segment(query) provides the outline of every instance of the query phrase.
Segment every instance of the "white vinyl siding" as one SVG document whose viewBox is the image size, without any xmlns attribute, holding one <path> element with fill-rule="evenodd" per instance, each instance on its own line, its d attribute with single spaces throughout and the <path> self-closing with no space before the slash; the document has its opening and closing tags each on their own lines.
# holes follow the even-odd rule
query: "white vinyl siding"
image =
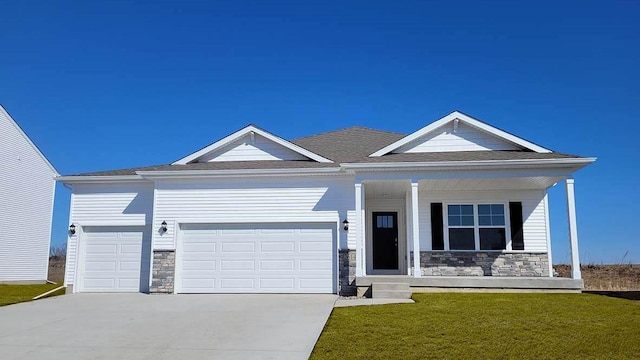
<svg viewBox="0 0 640 360">
<path fill-rule="evenodd" d="M 470 203 L 474 204 L 485 203 L 505 203 L 517 201 L 522 202 L 523 212 L 523 230 L 525 251 L 538 252 L 547 252 L 547 224 L 545 216 L 544 190 L 483 190 L 481 191 L 420 191 L 419 197 L 420 241 L 421 251 L 430 251 L 432 243 L 431 238 L 431 222 L 430 203 L 436 202 L 443 203 Z M 507 243 L 511 234 L 507 232 Z M 505 211 L 508 211 L 508 206 L 506 206 Z"/>
<path fill-rule="evenodd" d="M 80 249 L 79 283 L 76 291 L 83 292 L 148 292 L 149 281 L 151 254 L 150 236 L 148 227 L 85 227 L 81 238 Z"/>
<path fill-rule="evenodd" d="M 176 292 L 184 293 L 335 293 L 334 271 L 335 265 L 335 224 L 327 224 L 216 224 L 182 225 L 176 259 Z"/>
<path fill-rule="evenodd" d="M 270 177 L 253 179 L 242 178 L 198 181 L 161 181 L 156 183 L 153 229 L 158 229 L 164 220 L 168 225 L 167 232 L 162 234 L 154 231 L 154 249 L 175 249 L 175 223 L 274 223 L 333 221 L 340 227 L 348 211 L 354 208 L 354 193 L 353 178 L 341 177 L 317 177 L 299 178 Z M 342 230 L 339 235 L 339 248 L 347 248 L 347 234 Z"/>
<path fill-rule="evenodd" d="M 73 285 L 76 265 L 77 241 L 82 231 L 80 227 L 90 225 L 111 226 L 142 225 L 149 224 L 152 220 L 153 198 L 153 183 L 107 184 L 74 184 L 72 193 L 70 223 L 76 224 L 78 235 L 69 237 L 67 245 L 67 257 L 65 285 Z"/>
<path fill-rule="evenodd" d="M 31 142 L 0 106 L 0 282 L 27 282 L 34 281 L 43 282 L 47 279 L 50 238 L 56 173 Z"/>
<path fill-rule="evenodd" d="M 467 151 L 500 150 L 521 150 L 521 148 L 496 136 L 460 122 L 456 132 L 453 131 L 453 123 L 447 124 L 439 128 L 434 130 L 428 134 L 409 143 L 395 150 L 394 153 L 413 153 L 436 152 Z"/>
<path fill-rule="evenodd" d="M 226 146 L 216 151 L 201 157 L 200 162 L 244 161 L 269 160 L 309 160 L 309 159 L 294 151 L 256 134 L 252 142 L 250 135 L 245 136 Z"/>
</svg>

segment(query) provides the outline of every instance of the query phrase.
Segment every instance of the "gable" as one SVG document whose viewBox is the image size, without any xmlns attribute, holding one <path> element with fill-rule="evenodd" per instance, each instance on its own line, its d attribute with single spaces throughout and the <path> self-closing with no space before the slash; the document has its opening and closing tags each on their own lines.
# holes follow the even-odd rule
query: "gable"
<svg viewBox="0 0 640 360">
<path fill-rule="evenodd" d="M 529 141 L 499 129 L 458 111 L 454 111 L 450 114 L 395 142 L 369 155 L 371 157 L 378 157 L 392 153 L 403 153 L 469 151 L 520 150 L 525 150 L 540 153 L 551 153 L 552 151 Z"/>
<path fill-rule="evenodd" d="M 272 134 L 253 125 L 249 125 L 244 128 L 206 147 L 172 163 L 172 165 L 183 165 L 192 163 L 215 162 L 254 161 L 285 160 L 312 160 L 321 163 L 331 163 L 332 161 L 328 159 Z"/>
<path fill-rule="evenodd" d="M 452 121 L 405 145 L 404 145 L 393 151 L 393 153 L 414 153 L 437 152 L 468 151 L 509 150 L 523 150 L 524 148 L 507 141 L 496 136 L 468 125 L 460 121 L 456 126 Z"/>
<path fill-rule="evenodd" d="M 248 134 L 239 139 L 217 150 L 211 152 L 201 157 L 198 162 L 235 161 L 289 160 L 308 160 L 310 159 L 279 144 L 273 142 L 259 135 L 252 136 Z"/>
</svg>

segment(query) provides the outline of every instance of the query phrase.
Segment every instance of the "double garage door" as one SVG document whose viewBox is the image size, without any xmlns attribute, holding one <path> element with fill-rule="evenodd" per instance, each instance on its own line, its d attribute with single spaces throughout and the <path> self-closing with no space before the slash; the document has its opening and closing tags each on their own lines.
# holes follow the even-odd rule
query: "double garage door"
<svg viewBox="0 0 640 360">
<path fill-rule="evenodd" d="M 233 224 L 218 225 L 205 224 L 181 225 L 177 243 L 175 284 L 178 293 L 333 293 L 336 273 L 334 257 L 335 225 L 327 224 Z M 78 290 L 84 292 L 145 292 L 149 290 L 150 274 L 151 246 L 150 229 L 141 227 L 86 227 L 84 231 L 78 281 Z"/>
<path fill-rule="evenodd" d="M 187 293 L 334 293 L 334 251 L 335 225 L 323 224 L 291 224 L 271 225 L 244 224 L 228 225 L 183 225 L 178 243 L 177 255 L 176 286 L 177 292 Z"/>
</svg>

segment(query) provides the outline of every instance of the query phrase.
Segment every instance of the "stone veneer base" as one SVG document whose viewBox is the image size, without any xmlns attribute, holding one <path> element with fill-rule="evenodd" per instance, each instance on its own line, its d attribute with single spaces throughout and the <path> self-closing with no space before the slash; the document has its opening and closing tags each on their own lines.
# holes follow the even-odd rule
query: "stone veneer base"
<svg viewBox="0 0 640 360">
<path fill-rule="evenodd" d="M 355 296 L 357 289 L 355 284 L 356 250 L 342 249 L 339 252 L 339 296 Z"/>
<path fill-rule="evenodd" d="M 426 276 L 487 276 L 524 277 L 549 277 L 548 253 L 508 252 L 494 252 L 488 251 L 484 252 L 450 251 L 428 251 L 420 253 L 420 259 L 421 275 Z"/>
<path fill-rule="evenodd" d="M 150 289 L 150 293 L 166 293 L 170 294 L 174 292 L 175 256 L 175 250 L 153 250 L 153 257 L 152 280 Z"/>
</svg>

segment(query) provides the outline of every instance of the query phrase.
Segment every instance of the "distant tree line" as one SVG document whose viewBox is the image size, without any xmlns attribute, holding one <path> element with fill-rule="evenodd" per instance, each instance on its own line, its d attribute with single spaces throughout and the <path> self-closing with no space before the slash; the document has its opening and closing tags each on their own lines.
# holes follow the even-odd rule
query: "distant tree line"
<svg viewBox="0 0 640 360">
<path fill-rule="evenodd" d="M 50 259 L 57 260 L 62 260 L 66 259 L 67 246 L 66 243 L 65 244 L 58 246 L 52 246 L 50 249 Z"/>
</svg>

